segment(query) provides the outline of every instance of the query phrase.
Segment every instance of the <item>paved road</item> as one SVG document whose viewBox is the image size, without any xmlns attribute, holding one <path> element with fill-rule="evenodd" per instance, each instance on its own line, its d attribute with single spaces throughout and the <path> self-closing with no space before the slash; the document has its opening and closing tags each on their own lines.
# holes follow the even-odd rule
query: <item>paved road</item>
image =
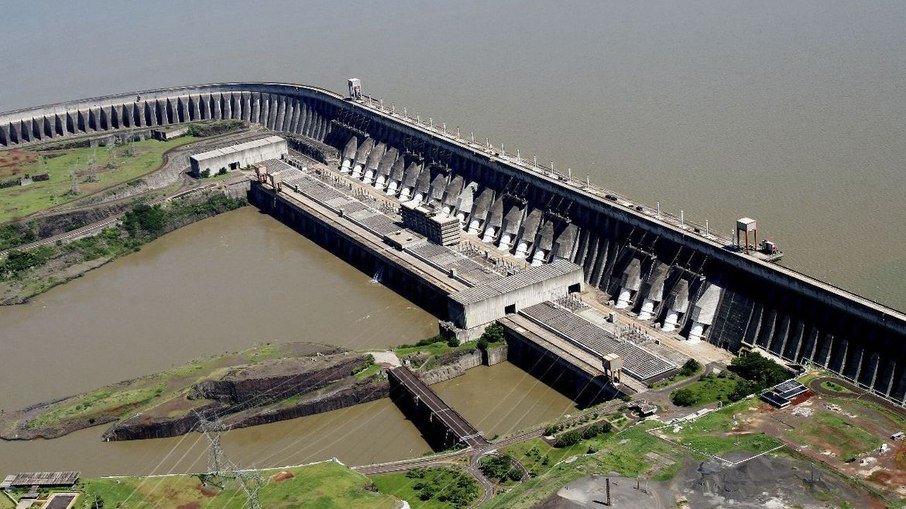
<svg viewBox="0 0 906 509">
<path fill-rule="evenodd" d="M 811 380 L 808 384 L 808 388 L 814 392 L 823 395 L 837 398 L 856 399 L 866 399 L 883 406 L 894 412 L 898 413 L 903 411 L 903 407 L 856 386 L 851 382 L 832 376 L 821 376 Z M 849 393 L 833 391 L 826 389 L 821 386 L 823 382 L 832 382 L 842 386 L 850 391 Z"/>
</svg>

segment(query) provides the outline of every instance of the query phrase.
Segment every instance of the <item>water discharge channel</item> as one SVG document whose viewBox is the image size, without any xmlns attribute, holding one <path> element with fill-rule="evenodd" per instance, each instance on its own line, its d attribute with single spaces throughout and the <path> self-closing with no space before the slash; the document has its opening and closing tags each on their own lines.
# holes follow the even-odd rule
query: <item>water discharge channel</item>
<svg viewBox="0 0 906 509">
<path fill-rule="evenodd" d="M 268 216 L 250 207 L 179 229 L 131 254 L 34 299 L 28 305 L 0 308 L 0 326 L 6 338 L 0 370 L 0 409 L 14 410 L 38 401 L 61 397 L 227 351 L 240 350 L 264 341 L 310 341 L 339 345 L 350 349 L 381 348 L 411 342 L 437 333 L 435 318 Z M 333 412 L 228 432 L 223 443 L 230 458 L 245 466 L 272 466 L 302 463 L 336 457 L 349 464 L 363 464 L 419 456 L 430 449 L 417 430 L 388 399 Z M 99 441 L 104 425 L 51 440 L 0 443 L 0 471 L 78 469 L 86 475 L 159 473 L 204 470 L 207 466 L 205 441 L 198 433 L 170 439 L 107 443 Z M 461 377 L 435 386 L 438 392 L 488 436 L 507 433 L 568 412 L 572 402 L 509 363 L 475 369 Z"/>
</svg>

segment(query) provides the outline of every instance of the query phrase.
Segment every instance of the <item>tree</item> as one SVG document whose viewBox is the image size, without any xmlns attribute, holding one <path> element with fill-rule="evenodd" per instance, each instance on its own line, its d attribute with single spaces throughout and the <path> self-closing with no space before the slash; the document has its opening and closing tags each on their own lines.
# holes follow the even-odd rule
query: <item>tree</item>
<svg viewBox="0 0 906 509">
<path fill-rule="evenodd" d="M 755 352 L 746 352 L 733 359 L 728 369 L 745 379 L 754 382 L 754 390 L 751 392 L 756 392 L 777 384 L 789 378 L 791 373 L 782 366 L 771 360 Z"/>
<path fill-rule="evenodd" d="M 593 438 L 597 436 L 601 433 L 600 429 L 595 425 L 591 425 L 584 429 L 582 433 L 582 439 L 589 439 Z"/>
<path fill-rule="evenodd" d="M 518 468 L 516 468 L 511 457 L 507 455 L 491 455 L 481 458 L 479 464 L 479 468 L 484 475 L 490 478 L 498 480 L 500 482 L 504 482 L 514 468 L 518 471 Z M 521 471 L 518 475 L 516 480 L 521 479 Z"/>
<path fill-rule="evenodd" d="M 702 366 L 699 362 L 692 358 L 689 358 L 683 365 L 680 370 L 680 375 L 685 376 L 691 376 L 702 368 Z"/>
<path fill-rule="evenodd" d="M 571 431 L 565 433 L 558 438 L 554 446 L 558 448 L 563 448 L 572 446 L 578 444 L 582 440 L 582 436 L 579 432 L 575 431 Z"/>
<path fill-rule="evenodd" d="M 166 211 L 159 205 L 138 204 L 125 214 L 123 221 L 124 228 L 129 232 L 130 236 L 135 237 L 142 233 L 157 234 L 161 232 L 166 225 Z"/>
<path fill-rule="evenodd" d="M 489 344 L 502 342 L 505 341 L 505 337 L 503 327 L 496 323 L 494 323 L 486 328 L 485 332 L 482 334 L 481 338 L 485 339 Z"/>
<path fill-rule="evenodd" d="M 687 388 L 683 388 L 675 391 L 671 394 L 671 400 L 675 405 L 680 406 L 690 406 L 694 405 L 697 401 L 695 394 Z"/>
</svg>

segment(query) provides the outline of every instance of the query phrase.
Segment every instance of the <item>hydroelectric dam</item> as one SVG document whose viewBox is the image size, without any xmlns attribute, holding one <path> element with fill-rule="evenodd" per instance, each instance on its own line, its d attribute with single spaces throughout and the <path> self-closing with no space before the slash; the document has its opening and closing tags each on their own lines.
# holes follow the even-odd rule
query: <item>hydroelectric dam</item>
<svg viewBox="0 0 906 509">
<path fill-rule="evenodd" d="M 419 118 L 414 118 L 362 93 L 359 82 L 351 79 L 348 97 L 311 86 L 277 83 L 223 83 L 140 91 L 0 113 L 0 148 L 18 148 L 68 138 L 105 135 L 198 121 L 234 119 L 262 125 L 288 141 L 288 155 L 259 165 L 249 195 L 252 202 L 349 261 L 413 297 L 441 318 L 448 333 L 473 340 L 488 322 L 500 321 L 511 340 L 525 341 L 519 352 L 545 351 L 569 365 L 578 386 L 594 379 L 607 392 L 600 361 L 610 355 L 619 356 L 629 389 L 670 373 L 679 362 L 642 334 L 634 339 L 598 320 L 574 295 L 590 291 L 598 301 L 652 329 L 693 344 L 701 340 L 734 352 L 757 347 L 789 362 L 822 366 L 895 403 L 906 404 L 906 314 L 776 264 L 773 246 L 749 248 L 748 236 L 755 223 L 744 218 L 737 227 L 747 237 L 743 244 L 714 235 L 710 229 L 632 202 L 546 167 Z"/>
</svg>

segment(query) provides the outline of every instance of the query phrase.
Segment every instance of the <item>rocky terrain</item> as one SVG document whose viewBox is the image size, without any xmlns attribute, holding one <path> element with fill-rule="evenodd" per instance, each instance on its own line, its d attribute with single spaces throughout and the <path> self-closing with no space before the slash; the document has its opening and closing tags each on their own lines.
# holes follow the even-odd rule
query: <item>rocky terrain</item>
<svg viewBox="0 0 906 509">
<path fill-rule="evenodd" d="M 309 343 L 289 343 L 261 346 L 245 351 L 192 362 L 165 372 L 121 382 L 89 392 L 37 404 L 21 410 L 0 415 L 0 438 L 11 440 L 58 437 L 83 428 L 104 424 L 113 424 L 104 434 L 105 441 L 165 437 L 183 434 L 197 427 L 199 420 L 219 416 L 234 427 L 265 423 L 334 409 L 386 396 L 387 384 L 380 370 L 371 370 L 362 377 L 362 372 L 373 365 L 373 359 L 366 354 L 349 352 L 332 346 Z"/>
</svg>

